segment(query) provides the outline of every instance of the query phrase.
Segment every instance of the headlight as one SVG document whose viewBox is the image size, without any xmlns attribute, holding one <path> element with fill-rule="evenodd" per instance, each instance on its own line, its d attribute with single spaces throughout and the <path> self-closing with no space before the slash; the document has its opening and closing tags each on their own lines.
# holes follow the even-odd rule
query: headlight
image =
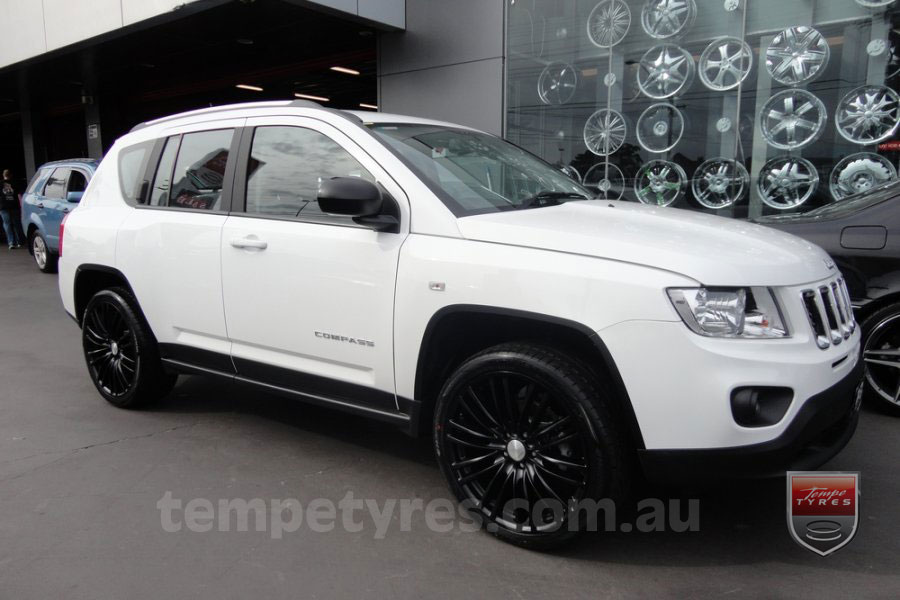
<svg viewBox="0 0 900 600">
<path fill-rule="evenodd" d="M 787 336 L 787 330 L 779 307 L 772 291 L 764 286 L 750 288 L 671 288 L 667 290 L 672 303 L 683 320 L 691 330 L 703 336 L 733 338 L 779 338 Z"/>
</svg>

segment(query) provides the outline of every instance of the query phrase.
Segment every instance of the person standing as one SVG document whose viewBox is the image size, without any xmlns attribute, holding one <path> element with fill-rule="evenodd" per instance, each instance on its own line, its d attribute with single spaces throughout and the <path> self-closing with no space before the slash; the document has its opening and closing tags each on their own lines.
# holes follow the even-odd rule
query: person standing
<svg viewBox="0 0 900 600">
<path fill-rule="evenodd" d="M 21 222 L 20 192 L 12 179 L 12 174 L 9 169 L 5 169 L 2 174 L 3 178 L 0 188 L 0 216 L 3 222 L 3 227 L 9 248 L 11 249 L 24 247 L 25 237 Z"/>
</svg>

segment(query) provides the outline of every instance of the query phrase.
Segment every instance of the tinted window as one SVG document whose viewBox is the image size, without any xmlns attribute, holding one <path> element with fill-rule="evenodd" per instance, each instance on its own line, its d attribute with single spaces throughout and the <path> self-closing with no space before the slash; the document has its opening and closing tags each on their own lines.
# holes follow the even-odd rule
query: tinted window
<svg viewBox="0 0 900 600">
<path fill-rule="evenodd" d="M 125 148 L 120 151 L 118 161 L 120 186 L 124 199 L 130 204 L 137 203 L 143 181 L 143 177 L 146 164 L 155 142 L 149 141 Z"/>
<path fill-rule="evenodd" d="M 169 198 L 169 205 L 184 208 L 190 208 L 202 210 L 217 210 L 221 208 L 220 203 L 225 171 L 234 130 L 217 130 L 186 134 L 182 138 L 176 161 Z"/>
<path fill-rule="evenodd" d="M 65 197 L 66 183 L 69 172 L 69 168 L 57 168 L 48 180 L 44 188 L 43 195 L 48 198 L 61 199 Z"/>
<path fill-rule="evenodd" d="M 87 186 L 87 178 L 82 172 L 73 169 L 70 173 L 68 183 L 67 192 L 84 192 Z"/>
<path fill-rule="evenodd" d="M 374 182 L 372 175 L 353 158 L 349 153 L 328 137 L 316 131 L 297 127 L 275 126 L 257 128 L 254 134 L 248 171 L 246 212 L 283 216 L 323 217 L 316 200 L 320 180 L 338 176 L 361 177 Z"/>
<path fill-rule="evenodd" d="M 159 164 L 154 179 L 150 194 L 149 204 L 156 206 L 167 206 L 169 196 L 171 189 L 171 183 L 173 170 L 179 146 L 180 136 L 173 136 L 166 140 L 164 149 L 161 155 Z"/>
</svg>

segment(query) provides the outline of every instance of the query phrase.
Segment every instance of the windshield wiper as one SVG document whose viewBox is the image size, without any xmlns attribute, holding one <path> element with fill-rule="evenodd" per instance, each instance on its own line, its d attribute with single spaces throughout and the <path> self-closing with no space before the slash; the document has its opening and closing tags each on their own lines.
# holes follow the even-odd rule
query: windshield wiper
<svg viewBox="0 0 900 600">
<path fill-rule="evenodd" d="M 588 200 L 588 196 L 574 192 L 557 192 L 545 190 L 523 200 L 517 207 L 517 209 L 525 209 L 539 207 L 561 205 L 565 199 L 573 199 Z"/>
</svg>

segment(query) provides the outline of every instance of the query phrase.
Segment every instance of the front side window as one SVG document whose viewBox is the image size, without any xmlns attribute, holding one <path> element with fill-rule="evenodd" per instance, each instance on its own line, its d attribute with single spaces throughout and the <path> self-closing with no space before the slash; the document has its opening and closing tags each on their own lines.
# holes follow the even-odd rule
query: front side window
<svg viewBox="0 0 900 600">
<path fill-rule="evenodd" d="M 484 213 L 544 206 L 564 201 L 589 199 L 594 195 L 576 183 L 562 172 L 518 147 L 491 135 L 468 130 L 429 125 L 407 124 L 374 124 L 372 130 L 378 138 L 404 156 L 417 172 L 438 191 L 439 196 L 457 217 Z"/>
<path fill-rule="evenodd" d="M 28 188 L 26 189 L 26 193 L 30 194 L 32 193 L 36 193 L 40 184 L 44 181 L 49 174 L 51 169 L 46 168 L 42 168 L 36 173 L 29 184 Z"/>
<path fill-rule="evenodd" d="M 43 195 L 48 198 L 57 199 L 63 199 L 65 196 L 66 184 L 70 169 L 66 168 L 57 168 L 48 180 L 45 186 Z"/>
<path fill-rule="evenodd" d="M 202 210 L 221 210 L 221 197 L 228 157 L 232 142 L 234 130 L 229 129 L 191 133 L 183 135 L 174 170 L 169 198 L 169 206 Z"/>
<path fill-rule="evenodd" d="M 324 217 L 317 204 L 317 195 L 320 181 L 332 177 L 360 177 L 374 182 L 374 177 L 345 150 L 325 135 L 310 129 L 288 126 L 257 127 L 254 133 L 246 186 L 246 212 L 275 216 L 313 218 Z"/>
</svg>

